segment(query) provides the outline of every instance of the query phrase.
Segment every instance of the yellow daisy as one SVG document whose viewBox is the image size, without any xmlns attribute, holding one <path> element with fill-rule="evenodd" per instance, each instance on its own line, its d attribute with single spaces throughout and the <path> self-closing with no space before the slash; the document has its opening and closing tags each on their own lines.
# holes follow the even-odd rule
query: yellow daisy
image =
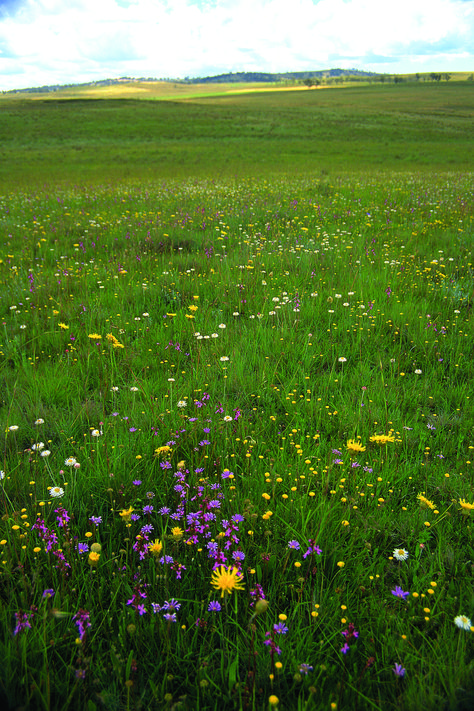
<svg viewBox="0 0 474 711">
<path fill-rule="evenodd" d="M 358 442 L 352 439 L 351 439 L 347 441 L 346 447 L 349 451 L 357 453 L 358 452 L 363 452 L 367 449 Z"/>
</svg>

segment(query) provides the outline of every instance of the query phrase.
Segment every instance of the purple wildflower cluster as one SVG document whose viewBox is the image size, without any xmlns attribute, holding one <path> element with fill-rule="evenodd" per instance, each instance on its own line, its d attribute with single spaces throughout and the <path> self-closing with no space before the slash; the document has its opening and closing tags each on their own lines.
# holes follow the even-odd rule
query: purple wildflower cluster
<svg viewBox="0 0 474 711">
<path fill-rule="evenodd" d="M 345 642 L 343 646 L 340 651 L 346 655 L 350 648 L 349 642 L 359 637 L 359 632 L 355 628 L 354 624 L 350 623 L 347 629 L 341 632 L 345 639 Z"/>
</svg>

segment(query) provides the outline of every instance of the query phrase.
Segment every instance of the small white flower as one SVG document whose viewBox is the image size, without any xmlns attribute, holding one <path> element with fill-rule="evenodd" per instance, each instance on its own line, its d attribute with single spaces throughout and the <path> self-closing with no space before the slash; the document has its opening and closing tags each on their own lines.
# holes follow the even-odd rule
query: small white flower
<svg viewBox="0 0 474 711">
<path fill-rule="evenodd" d="M 395 549 L 393 553 L 393 556 L 396 560 L 403 561 L 407 559 L 409 555 L 408 551 L 400 548 L 401 549 Z"/>
<path fill-rule="evenodd" d="M 0 480 L 3 480 L 5 477 L 5 472 L 2 470 L 0 470 Z"/>
<path fill-rule="evenodd" d="M 422 374 L 422 370 L 421 369 L 417 369 L 413 372 L 418 375 Z"/>
<path fill-rule="evenodd" d="M 175 379 L 173 378 L 168 378 L 168 382 L 175 382 Z"/>
<path fill-rule="evenodd" d="M 41 450 L 40 456 L 45 457 L 51 456 L 49 455 L 51 454 L 50 450 L 43 450 L 42 452 Z"/>
<path fill-rule="evenodd" d="M 218 338 L 218 334 L 216 333 L 212 333 L 211 336 L 211 338 Z"/>
<path fill-rule="evenodd" d="M 145 312 L 141 315 L 146 318 L 147 317 L 149 317 L 149 313 L 147 312 Z"/>
<path fill-rule="evenodd" d="M 65 466 L 71 467 L 75 465 L 77 460 L 73 457 L 70 457 L 65 460 Z"/>
<path fill-rule="evenodd" d="M 239 317 L 239 312 L 233 312 L 233 316 L 237 317 L 238 315 Z"/>
<path fill-rule="evenodd" d="M 42 451 L 40 450 L 44 449 L 44 444 L 43 442 L 40 442 L 33 444 L 32 447 L 31 447 L 33 451 Z"/>
<path fill-rule="evenodd" d="M 131 392 L 138 392 L 139 390 L 140 389 L 134 386 L 133 385 L 130 389 Z"/>
<path fill-rule="evenodd" d="M 91 436 L 94 437 L 98 437 L 103 434 L 103 432 L 97 429 L 93 429 L 91 432 Z"/>
<path fill-rule="evenodd" d="M 111 391 L 114 392 L 118 392 L 119 390 L 120 389 L 116 386 L 112 386 L 114 387 L 111 387 Z"/>
<path fill-rule="evenodd" d="M 183 408 L 187 406 L 187 402 L 184 400 L 180 400 L 179 402 L 178 400 L 177 407 L 179 408 Z"/>
<path fill-rule="evenodd" d="M 56 498 L 62 497 L 64 495 L 64 491 L 65 490 L 60 487 L 54 487 L 50 489 L 50 496 Z"/>
<path fill-rule="evenodd" d="M 33 424 L 38 425 L 44 424 L 44 419 L 40 418 L 38 418 L 35 422 L 35 423 Z"/>
<path fill-rule="evenodd" d="M 9 431 L 14 431 L 18 430 L 18 426 L 16 425 L 12 425 L 8 427 Z"/>
<path fill-rule="evenodd" d="M 346 358 L 342 356 L 338 358 L 338 362 L 343 363 L 347 361 L 347 358 Z"/>
<path fill-rule="evenodd" d="M 457 627 L 461 629 L 468 630 L 472 627 L 472 623 L 471 621 L 467 616 L 463 615 L 457 615 L 459 616 L 455 617 L 454 622 Z"/>
<path fill-rule="evenodd" d="M 22 324 L 21 326 L 20 324 L 20 329 L 23 330 L 27 328 L 28 327 L 24 324 Z"/>
<path fill-rule="evenodd" d="M 226 324 L 222 323 L 220 325 L 219 323 L 219 327 L 220 329 L 224 329 L 226 328 Z"/>
<path fill-rule="evenodd" d="M 227 415 L 223 418 L 225 422 L 229 422 L 232 421 L 232 417 L 228 415 Z"/>
<path fill-rule="evenodd" d="M 220 361 L 223 362 L 229 361 L 229 357 L 225 356 L 221 356 L 223 357 L 220 357 Z"/>
</svg>

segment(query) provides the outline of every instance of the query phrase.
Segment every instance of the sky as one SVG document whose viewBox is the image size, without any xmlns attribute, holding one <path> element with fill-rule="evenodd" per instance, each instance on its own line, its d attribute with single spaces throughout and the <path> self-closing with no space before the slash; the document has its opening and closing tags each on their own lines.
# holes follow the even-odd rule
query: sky
<svg viewBox="0 0 474 711">
<path fill-rule="evenodd" d="M 124 76 L 166 78 L 200 77 L 240 71 L 283 72 L 338 68 L 390 73 L 474 71 L 474 0 L 0 0 L 0 91 L 55 84 L 79 83 Z"/>
</svg>

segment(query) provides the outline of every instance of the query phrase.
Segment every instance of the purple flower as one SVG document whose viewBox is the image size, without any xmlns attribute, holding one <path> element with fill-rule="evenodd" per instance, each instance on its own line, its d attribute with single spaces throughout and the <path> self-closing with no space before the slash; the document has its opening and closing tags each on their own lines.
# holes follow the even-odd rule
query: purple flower
<svg viewBox="0 0 474 711">
<path fill-rule="evenodd" d="M 161 507 L 163 508 L 159 509 L 158 513 L 163 516 L 163 515 L 167 515 L 170 514 L 171 510 L 170 508 L 166 507 Z"/>
<path fill-rule="evenodd" d="M 212 601 L 209 603 L 208 610 L 210 612 L 220 612 L 221 610 L 221 606 L 219 602 L 217 601 Z"/>
<path fill-rule="evenodd" d="M 152 513 L 154 509 L 153 505 L 152 504 L 148 504 L 143 507 L 143 513 L 146 515 L 148 515 Z"/>
<path fill-rule="evenodd" d="M 102 523 L 102 517 L 98 516 L 99 517 L 92 516 L 89 520 L 96 526 Z"/>
<path fill-rule="evenodd" d="M 142 481 L 140 480 L 135 480 L 131 483 L 135 486 L 140 486 L 142 483 Z"/>
<path fill-rule="evenodd" d="M 141 529 L 141 533 L 144 534 L 148 534 L 152 532 L 154 528 L 152 524 L 145 524 Z"/>
<path fill-rule="evenodd" d="M 307 550 L 303 555 L 303 559 L 314 553 L 318 554 L 316 555 L 321 555 L 322 551 L 319 547 L 319 546 L 316 545 L 314 540 L 310 539 L 309 542 L 309 546 Z"/>
<path fill-rule="evenodd" d="M 88 552 L 89 549 L 88 544 L 84 543 L 79 543 L 77 547 L 78 553 L 81 554 Z"/>
<path fill-rule="evenodd" d="M 406 670 L 401 664 L 395 663 L 395 665 L 393 669 L 392 669 L 395 674 L 397 677 L 401 677 L 405 676 Z"/>
<path fill-rule="evenodd" d="M 151 603 L 153 609 L 153 613 L 155 614 L 161 611 L 161 609 L 162 609 L 160 605 L 156 603 Z"/>
<path fill-rule="evenodd" d="M 42 597 L 47 599 L 54 596 L 55 592 L 54 589 L 50 588 L 52 589 L 45 589 L 43 592 Z"/>
<path fill-rule="evenodd" d="M 285 622 L 281 622 L 273 625 L 273 629 L 275 633 L 280 634 L 286 634 L 289 630 L 289 628 L 283 623 Z"/>
<path fill-rule="evenodd" d="M 350 648 L 346 641 L 340 651 L 344 654 L 347 654 Z"/>
<path fill-rule="evenodd" d="M 137 521 L 141 518 L 140 515 L 131 513 L 131 520 L 133 521 Z"/>
<path fill-rule="evenodd" d="M 300 549 L 300 545 L 298 541 L 296 540 L 290 540 L 288 543 L 288 548 L 292 550 L 298 550 Z"/>
<path fill-rule="evenodd" d="M 313 671 L 313 666 L 311 666 L 305 663 L 301 663 L 299 667 L 299 672 L 306 675 L 311 671 Z"/>
<path fill-rule="evenodd" d="M 177 620 L 176 613 L 165 613 L 164 615 L 164 619 L 169 622 L 176 622 Z"/>
<path fill-rule="evenodd" d="M 232 553 L 232 557 L 234 561 L 238 563 L 243 562 L 243 561 L 245 558 L 245 553 L 242 551 L 235 551 Z"/>
<path fill-rule="evenodd" d="M 394 590 L 391 591 L 392 595 L 400 599 L 406 600 L 410 593 L 408 592 L 404 592 L 400 586 L 396 586 Z"/>
<path fill-rule="evenodd" d="M 170 611 L 177 611 L 180 609 L 181 605 L 177 600 L 173 599 L 170 600 L 165 602 L 162 608 L 163 610 Z"/>
<path fill-rule="evenodd" d="M 20 610 L 19 612 L 15 613 L 16 622 L 16 626 L 13 632 L 15 636 L 25 630 L 32 627 L 29 620 L 34 616 L 32 611 L 26 613 Z"/>
<path fill-rule="evenodd" d="M 86 631 L 91 625 L 89 612 L 83 609 L 79 609 L 75 616 L 74 614 L 73 620 L 78 627 L 79 639 L 83 641 Z"/>
</svg>

